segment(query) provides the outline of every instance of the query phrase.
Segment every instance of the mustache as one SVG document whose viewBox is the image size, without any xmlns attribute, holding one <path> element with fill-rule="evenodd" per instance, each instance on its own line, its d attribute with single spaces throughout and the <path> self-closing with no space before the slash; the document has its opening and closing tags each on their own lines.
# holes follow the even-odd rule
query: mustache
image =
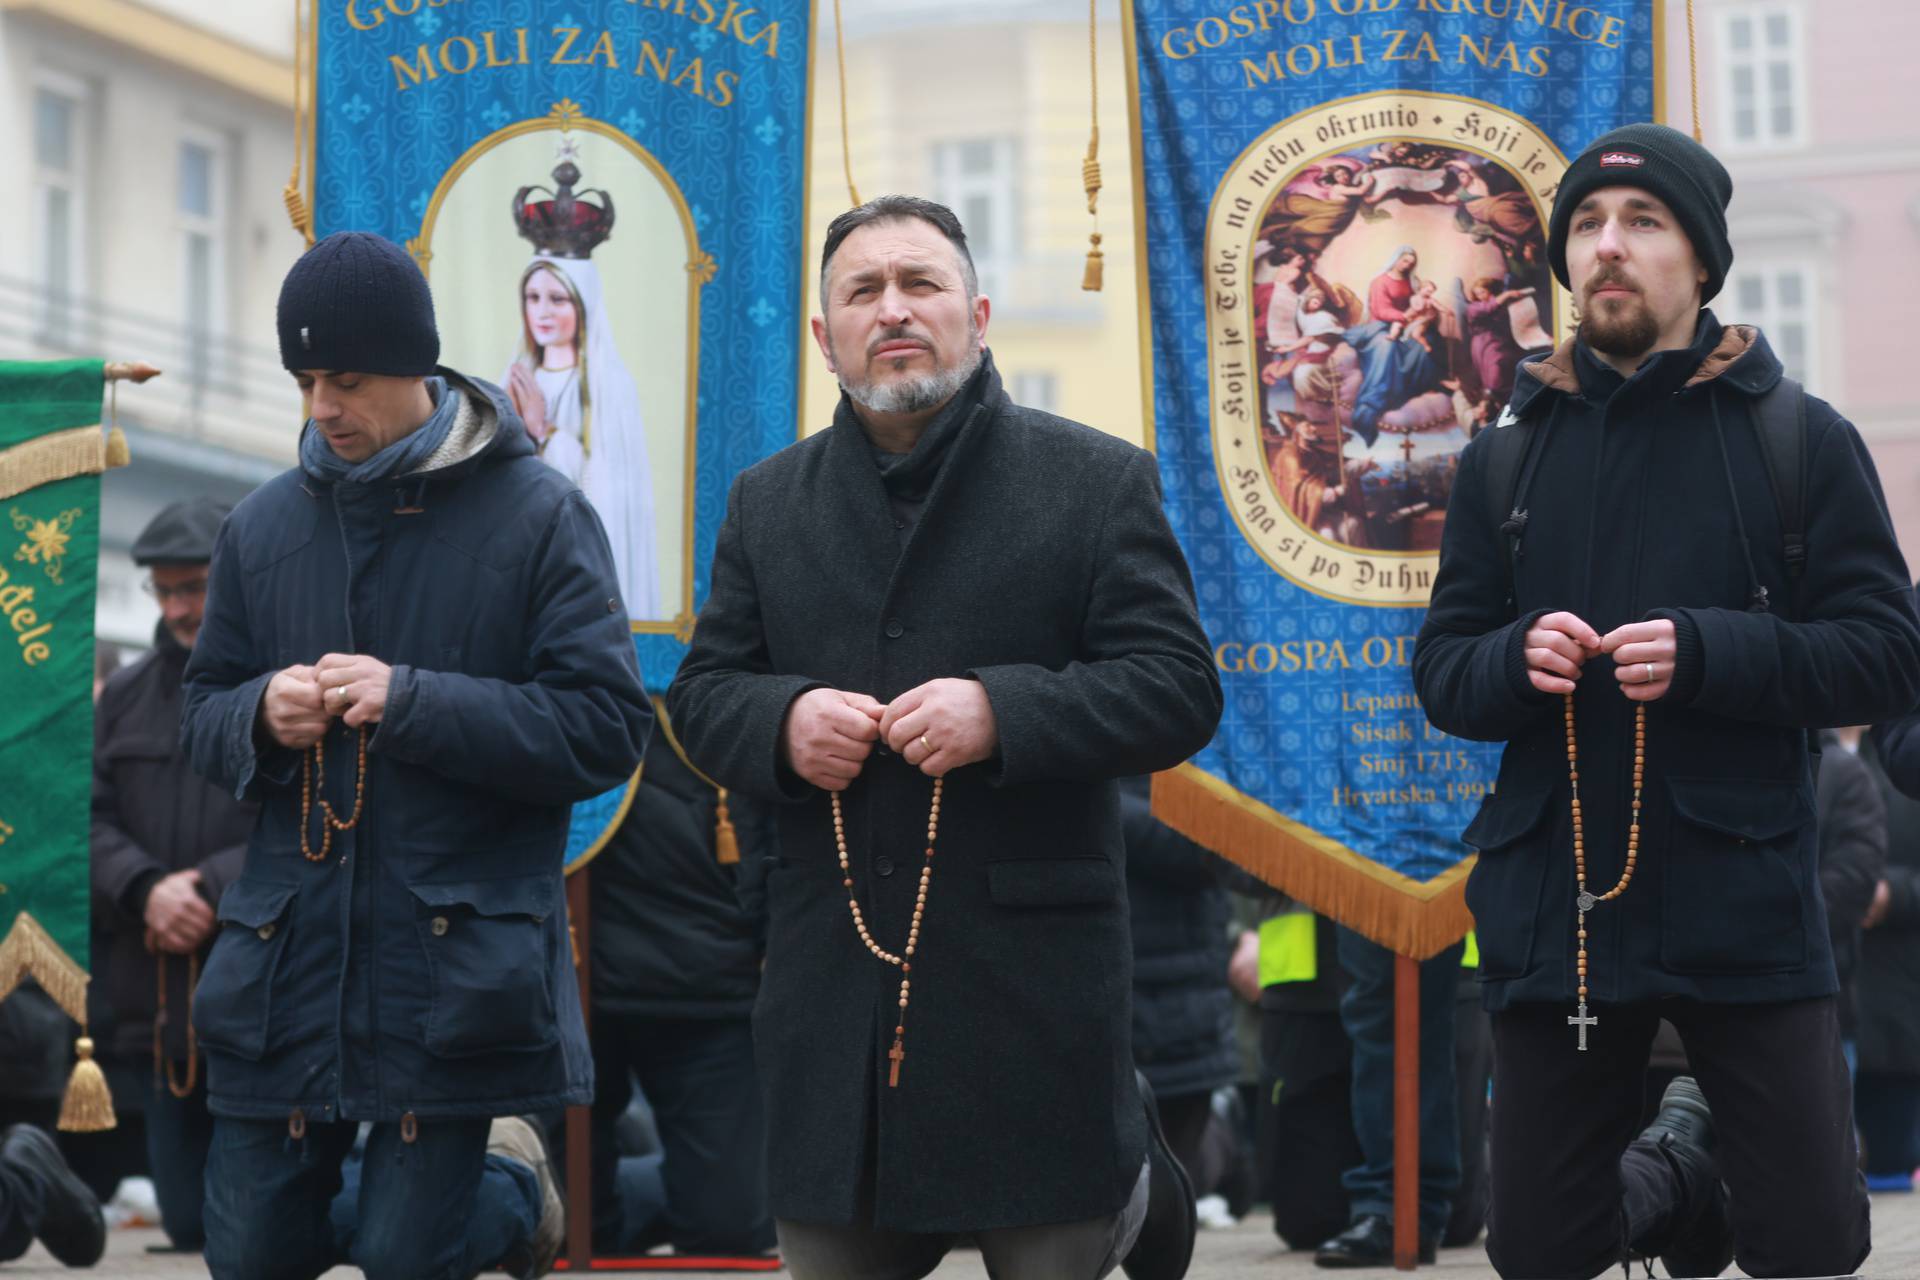
<svg viewBox="0 0 1920 1280">
<path fill-rule="evenodd" d="M 867 349 L 869 360 L 877 353 L 880 348 L 891 343 L 906 341 L 915 342 L 930 350 L 933 345 L 930 339 L 903 326 L 890 329 L 875 337 L 870 343 Z"/>
<path fill-rule="evenodd" d="M 1622 272 L 1613 267 L 1603 267 L 1592 277 L 1587 282 L 1584 288 L 1585 295 L 1590 297 L 1600 289 L 1608 287 L 1621 287 L 1639 293 L 1638 286 Z"/>
</svg>

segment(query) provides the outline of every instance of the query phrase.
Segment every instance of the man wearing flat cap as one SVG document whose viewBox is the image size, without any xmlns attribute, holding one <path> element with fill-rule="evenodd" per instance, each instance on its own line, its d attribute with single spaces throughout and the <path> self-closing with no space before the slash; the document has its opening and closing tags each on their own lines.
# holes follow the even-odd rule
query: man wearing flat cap
<svg viewBox="0 0 1920 1280">
<path fill-rule="evenodd" d="M 1422 704 L 1434 726 L 1461 737 L 1507 743 L 1496 787 L 1462 837 L 1480 853 L 1467 885 L 1494 1039 L 1489 1256 L 1502 1277 L 1594 1277 L 1635 1256 L 1661 1258 L 1670 1276 L 1715 1276 L 1735 1259 L 1749 1277 L 1850 1274 L 1869 1252 L 1869 1207 L 1858 1165 L 1815 823 L 1816 730 L 1903 715 L 1920 695 L 1920 625 L 1873 462 L 1853 425 L 1791 380 L 1756 326 L 1722 322 L 1707 308 L 1734 260 L 1726 222 L 1732 179 L 1705 147 L 1669 127 L 1638 123 L 1602 136 L 1569 164 L 1549 219 L 1548 261 L 1579 304 L 1579 330 L 1551 354 L 1521 365 L 1507 412 L 1464 450 L 1413 671 Z M 1650 1045 L 1662 1018 L 1678 1029 L 1693 1073 L 1671 1083 L 1652 1124 L 1637 1134 Z"/>
<path fill-rule="evenodd" d="M 225 888 L 238 876 L 256 807 L 197 777 L 178 741 L 182 677 L 200 628 L 215 537 L 228 507 L 204 496 L 169 504 L 146 527 L 130 549 L 135 564 L 149 571 L 144 586 L 160 607 L 152 650 L 107 680 L 97 707 L 92 808 L 91 863 L 95 922 L 110 942 L 95 970 L 115 1016 L 105 1056 L 154 1062 L 153 1084 L 146 1108 L 148 1155 L 165 1231 L 175 1249 L 201 1249 L 204 1170 L 211 1133 L 203 1066 L 187 1024 L 194 976 L 206 958 L 216 932 L 215 911 Z"/>
</svg>

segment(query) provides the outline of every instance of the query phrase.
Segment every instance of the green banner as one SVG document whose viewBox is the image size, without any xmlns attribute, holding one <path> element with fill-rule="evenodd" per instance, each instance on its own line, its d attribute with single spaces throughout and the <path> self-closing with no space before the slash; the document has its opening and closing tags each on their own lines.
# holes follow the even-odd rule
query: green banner
<svg viewBox="0 0 1920 1280">
<path fill-rule="evenodd" d="M 0 933 L 19 932 L 18 915 L 32 916 L 74 967 L 88 966 L 90 794 L 93 735 L 92 682 L 95 596 L 100 523 L 100 471 L 112 454 L 99 426 L 104 366 L 98 360 L 42 363 L 0 362 Z M 23 966 L 33 972 L 46 963 L 44 958 Z"/>
</svg>

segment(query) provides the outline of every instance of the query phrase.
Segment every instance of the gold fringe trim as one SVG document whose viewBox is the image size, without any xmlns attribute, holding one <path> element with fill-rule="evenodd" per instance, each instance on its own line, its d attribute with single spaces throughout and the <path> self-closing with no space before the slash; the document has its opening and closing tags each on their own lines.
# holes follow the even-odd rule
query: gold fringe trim
<svg viewBox="0 0 1920 1280">
<path fill-rule="evenodd" d="M 0 1001 L 11 994 L 24 976 L 32 976 L 61 1009 L 84 1026 L 86 1022 L 86 993 L 90 977 L 53 939 L 29 913 L 22 911 L 17 917 L 7 936 L 0 940 Z"/>
<path fill-rule="evenodd" d="M 1473 857 L 1430 881 L 1421 882 L 1388 869 L 1252 799 L 1189 763 L 1153 777 L 1152 805 L 1155 817 L 1302 903 L 1399 954 L 1424 961 L 1463 938 L 1474 926 L 1463 896 Z"/>
<path fill-rule="evenodd" d="M 49 483 L 127 465 L 130 455 L 125 435 L 117 426 L 104 434 L 98 424 L 49 433 L 0 452 L 0 500 Z"/>
</svg>

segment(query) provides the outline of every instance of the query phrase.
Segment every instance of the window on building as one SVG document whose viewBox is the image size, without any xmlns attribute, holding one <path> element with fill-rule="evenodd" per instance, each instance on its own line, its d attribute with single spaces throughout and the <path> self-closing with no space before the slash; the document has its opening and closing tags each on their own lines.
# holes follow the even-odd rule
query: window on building
<svg viewBox="0 0 1920 1280">
<path fill-rule="evenodd" d="M 1732 7 L 1721 14 L 1722 118 L 1727 140 L 1735 146 L 1757 148 L 1795 146 L 1804 142 L 1806 135 L 1803 44 L 1801 15 L 1797 4 L 1775 4 Z"/>
<path fill-rule="evenodd" d="M 86 286 L 83 259 L 86 183 L 85 126 L 86 92 L 84 85 L 64 78 L 45 80 L 35 91 L 33 105 L 34 153 L 34 218 L 40 293 L 37 332 L 42 343 L 63 347 L 75 341 L 80 298 Z"/>
<path fill-rule="evenodd" d="M 1789 375 L 1804 382 L 1819 382 L 1813 375 L 1817 356 L 1813 335 L 1814 281 L 1803 266 L 1763 266 L 1738 269 L 1727 283 L 1733 305 L 1724 313 L 1729 322 L 1759 325 Z"/>
<path fill-rule="evenodd" d="M 933 198 L 955 211 L 965 230 L 983 292 L 992 294 L 1020 255 L 1017 188 L 1017 141 L 1010 136 L 937 142 L 933 148 Z"/>
<path fill-rule="evenodd" d="M 227 156 L 225 141 L 215 134 L 190 130 L 183 137 L 178 150 L 178 186 L 177 211 L 182 269 L 183 318 L 187 335 L 189 374 L 196 386 L 203 384 L 208 373 L 212 341 L 226 331 L 226 247 L 228 236 Z"/>
<path fill-rule="evenodd" d="M 1052 371 L 1024 371 L 1013 373 L 1010 395 L 1016 404 L 1046 412 L 1058 413 L 1058 378 Z"/>
</svg>

